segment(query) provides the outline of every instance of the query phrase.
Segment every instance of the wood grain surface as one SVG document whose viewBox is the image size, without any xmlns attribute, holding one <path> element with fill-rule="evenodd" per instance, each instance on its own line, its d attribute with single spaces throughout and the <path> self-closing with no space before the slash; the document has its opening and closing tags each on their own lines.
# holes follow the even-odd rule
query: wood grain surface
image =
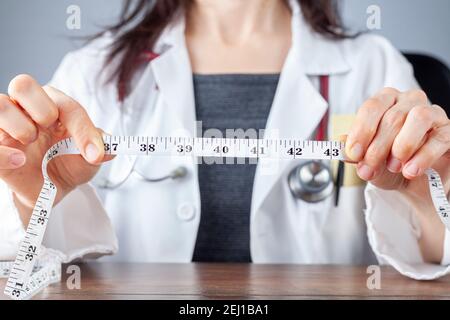
<svg viewBox="0 0 450 320">
<path fill-rule="evenodd" d="M 52 285 L 36 296 L 35 299 L 381 299 L 450 299 L 450 276 L 434 281 L 417 281 L 404 277 L 390 267 L 381 267 L 381 290 L 371 290 L 367 288 L 367 268 L 363 266 L 262 265 L 252 264 L 156 264 L 108 263 L 95 262 L 80 264 L 81 272 L 81 289 L 67 289 L 67 265 L 63 266 L 62 282 Z M 4 287 L 6 279 L 0 279 L 0 287 Z M 4 295 L 0 294 L 0 299 L 7 299 Z"/>
</svg>

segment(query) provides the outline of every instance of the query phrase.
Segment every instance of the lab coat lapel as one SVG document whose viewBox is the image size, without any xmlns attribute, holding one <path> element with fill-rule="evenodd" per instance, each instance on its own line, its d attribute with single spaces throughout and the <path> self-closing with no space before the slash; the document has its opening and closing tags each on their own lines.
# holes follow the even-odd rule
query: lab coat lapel
<svg viewBox="0 0 450 320">
<path fill-rule="evenodd" d="M 164 43 L 158 46 L 170 47 L 165 52 L 151 62 L 151 66 L 160 95 L 163 100 L 169 109 L 167 113 L 171 117 L 163 120 L 172 122 L 173 132 L 171 135 L 184 135 L 195 136 L 195 106 L 192 73 L 188 54 L 184 37 L 184 21 L 180 21 L 168 31 L 168 34 L 162 36 Z"/>
<path fill-rule="evenodd" d="M 280 78 L 278 87 L 269 117 L 266 125 L 265 138 L 308 139 L 315 129 L 322 118 L 328 107 L 327 103 L 313 85 L 305 73 L 301 71 L 298 58 L 294 51 L 290 51 L 286 63 Z M 261 204 L 275 183 L 283 173 L 291 161 L 282 161 L 266 159 L 260 159 L 255 178 L 252 207 L 254 211 L 258 210 Z"/>
<path fill-rule="evenodd" d="M 296 0 L 291 0 L 292 18 L 291 28 L 292 36 L 292 45 L 281 74 L 276 94 L 266 126 L 266 138 L 309 139 L 328 108 L 328 104 L 320 94 L 318 86 L 314 86 L 312 79 L 322 75 L 333 75 L 348 72 L 350 67 L 338 45 L 334 42 L 314 33 L 304 19 Z M 253 192 L 252 209 L 252 215 L 258 210 L 274 185 L 284 174 L 288 167 L 292 167 L 292 161 L 279 161 L 273 164 L 273 160 L 261 159 L 256 172 Z"/>
</svg>

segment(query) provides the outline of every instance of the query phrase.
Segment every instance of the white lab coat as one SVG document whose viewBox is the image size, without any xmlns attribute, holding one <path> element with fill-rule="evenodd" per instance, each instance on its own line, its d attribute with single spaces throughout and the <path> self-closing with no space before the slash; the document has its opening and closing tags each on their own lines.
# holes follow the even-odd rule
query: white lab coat
<svg viewBox="0 0 450 320">
<path fill-rule="evenodd" d="M 251 210 L 251 256 L 254 263 L 350 264 L 389 263 L 404 275 L 419 279 L 435 278 L 450 272 L 450 234 L 446 233 L 444 258 L 441 265 L 424 264 L 418 245 L 420 229 L 407 201 L 397 192 L 380 190 L 370 184 L 342 187 L 339 207 L 335 208 L 332 197 L 316 205 L 293 199 L 286 182 L 288 173 L 299 162 L 287 161 L 272 163 L 263 159 L 256 169 Z M 133 175 L 121 188 L 114 190 L 95 190 L 95 184 L 81 185 L 56 206 L 49 223 L 44 243 L 48 247 L 59 250 L 64 261 L 103 255 L 104 260 L 143 262 L 191 262 L 201 213 L 196 163 L 190 158 L 165 159 L 157 157 L 137 160 L 147 176 L 160 177 L 182 164 L 189 170 L 188 176 L 180 180 L 155 183 L 143 182 Z M 311 135 L 327 108 L 334 114 L 353 114 L 364 100 L 387 85 L 406 91 L 417 86 L 410 65 L 387 40 L 375 35 L 363 35 L 355 39 L 331 42 L 312 32 L 303 19 L 300 8 L 293 0 L 292 45 L 283 68 L 266 129 L 268 137 L 306 139 Z M 147 64 L 135 78 L 131 93 L 121 107 L 114 83 L 104 84 L 110 69 L 100 73 L 111 39 L 109 35 L 65 57 L 50 84 L 78 100 L 86 108 L 95 125 L 112 134 L 163 136 L 195 136 L 195 108 L 191 68 L 184 38 L 184 20 L 179 20 L 167 29 L 160 38 L 154 50 L 161 55 Z M 0 260 L 14 258 L 24 231 L 7 186 L 0 183 Z M 102 169 L 101 175 L 112 177 L 126 175 L 131 165 L 127 157 L 118 157 Z M 330 107 L 318 91 L 318 75 L 330 75 Z M 273 50 L 268 43 L 267 50 Z"/>
</svg>

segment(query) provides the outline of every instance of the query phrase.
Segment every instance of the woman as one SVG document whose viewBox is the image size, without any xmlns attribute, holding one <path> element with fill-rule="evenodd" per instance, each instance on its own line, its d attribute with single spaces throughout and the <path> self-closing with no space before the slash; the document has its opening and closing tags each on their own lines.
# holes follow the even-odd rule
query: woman
<svg viewBox="0 0 450 320">
<path fill-rule="evenodd" d="M 375 262 L 388 263 L 404 274 L 417 279 L 434 278 L 448 273 L 450 261 L 450 236 L 435 213 L 428 191 L 424 170 L 432 166 L 440 173 L 448 192 L 450 187 L 449 154 L 450 123 L 442 108 L 430 105 L 424 92 L 419 90 L 409 64 L 387 41 L 375 35 L 345 36 L 332 0 L 225 0 L 158 0 L 155 5 L 143 0 L 118 25 L 84 48 L 68 55 L 63 61 L 49 86 L 42 87 L 28 75 L 19 75 L 11 81 L 8 94 L 0 97 L 2 140 L 0 154 L 2 189 L 0 259 L 14 257 L 42 182 L 40 165 L 44 153 L 52 144 L 67 136 L 73 136 L 83 156 L 62 156 L 52 162 L 49 170 L 59 190 L 56 207 L 47 231 L 45 245 L 60 250 L 65 260 L 116 253 L 109 259 L 125 261 L 187 262 L 192 261 L 251 261 L 256 262 L 366 264 Z M 195 120 L 201 120 L 205 129 L 265 129 L 266 137 L 306 139 L 311 137 L 328 110 L 330 117 L 328 132 L 331 139 L 348 132 L 346 152 L 355 165 L 347 165 L 337 207 L 333 196 L 317 203 L 310 203 L 293 197 L 286 181 L 290 172 L 300 164 L 295 161 L 282 161 L 268 173 L 263 160 L 257 165 L 197 165 L 193 158 L 166 159 L 154 158 L 137 159 L 134 165 L 125 157 L 118 157 L 103 166 L 99 183 L 89 183 L 105 160 L 101 135 L 103 131 L 113 134 L 159 136 L 197 136 Z M 138 176 L 156 178 L 168 174 L 181 165 L 189 173 L 181 179 L 149 183 Z M 114 181 L 122 185 L 101 189 L 98 185 L 111 186 Z M 352 124 L 348 124 L 352 114 L 357 114 Z"/>
</svg>

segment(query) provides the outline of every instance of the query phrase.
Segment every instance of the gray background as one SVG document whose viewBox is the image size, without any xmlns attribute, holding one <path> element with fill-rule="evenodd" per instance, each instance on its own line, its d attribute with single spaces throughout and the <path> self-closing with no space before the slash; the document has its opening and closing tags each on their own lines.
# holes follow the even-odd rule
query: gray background
<svg viewBox="0 0 450 320">
<path fill-rule="evenodd" d="M 33 75 L 42 83 L 48 81 L 65 53 L 78 47 L 82 43 L 73 37 L 91 34 L 117 18 L 122 1 L 118 0 L 0 0 L 0 92 L 6 92 L 9 80 L 18 73 L 28 73 Z M 380 6 L 382 27 L 377 33 L 384 35 L 392 41 L 397 48 L 409 51 L 429 53 L 440 58 L 450 65 L 450 20 L 448 16 L 450 12 L 450 0 L 341 0 L 345 23 L 354 29 L 365 30 L 367 17 L 366 10 L 368 6 L 374 4 Z M 66 8 L 72 4 L 80 5 L 81 11 L 81 30 L 67 30 L 66 25 Z"/>
</svg>

